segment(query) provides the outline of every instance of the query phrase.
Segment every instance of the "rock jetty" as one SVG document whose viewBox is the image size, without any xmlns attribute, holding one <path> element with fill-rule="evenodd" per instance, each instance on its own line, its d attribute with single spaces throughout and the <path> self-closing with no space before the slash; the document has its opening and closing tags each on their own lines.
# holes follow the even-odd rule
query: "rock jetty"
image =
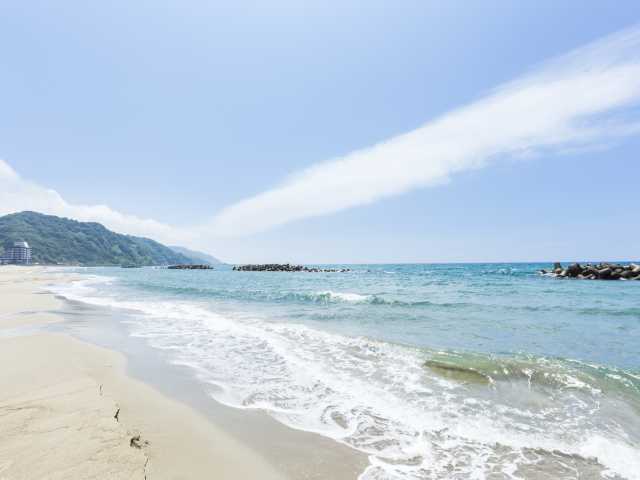
<svg viewBox="0 0 640 480">
<path fill-rule="evenodd" d="M 308 267 L 300 265 L 282 264 L 258 264 L 256 265 L 242 265 L 233 267 L 233 271 L 244 271 L 277 272 L 348 272 L 351 270 L 347 268 L 337 269 L 328 269 L 313 267 Z"/>
<path fill-rule="evenodd" d="M 199 264 L 195 265 L 189 264 L 183 264 L 179 265 L 173 265 L 166 267 L 169 269 L 190 270 L 211 270 L 215 269 L 212 266 L 204 264 Z"/>
<path fill-rule="evenodd" d="M 640 265 L 632 263 L 627 265 L 606 263 L 581 265 L 577 263 L 572 264 L 565 268 L 557 261 L 552 270 L 548 271 L 544 269 L 540 270 L 540 274 L 548 276 L 563 278 L 572 278 L 594 280 L 636 280 L 640 281 Z"/>
</svg>

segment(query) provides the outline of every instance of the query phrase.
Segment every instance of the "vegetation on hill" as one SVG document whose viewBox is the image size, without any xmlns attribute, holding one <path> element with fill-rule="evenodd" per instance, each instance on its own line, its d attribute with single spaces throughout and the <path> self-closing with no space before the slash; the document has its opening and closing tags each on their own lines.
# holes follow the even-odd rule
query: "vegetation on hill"
<svg viewBox="0 0 640 480">
<path fill-rule="evenodd" d="M 138 265 L 143 266 L 152 265 L 185 264 L 194 263 L 190 258 L 169 248 L 151 239 L 114 233 L 98 223 L 77 221 L 69 219 L 27 211 L 0 217 L 0 247 L 12 245 L 14 241 L 27 241 L 32 249 L 32 262 L 44 264 L 89 265 Z"/>
<path fill-rule="evenodd" d="M 223 262 L 217 258 L 211 255 L 201 252 L 178 246 L 168 246 L 173 250 L 179 253 L 184 255 L 189 258 L 194 262 L 211 265 L 222 264 Z"/>
</svg>

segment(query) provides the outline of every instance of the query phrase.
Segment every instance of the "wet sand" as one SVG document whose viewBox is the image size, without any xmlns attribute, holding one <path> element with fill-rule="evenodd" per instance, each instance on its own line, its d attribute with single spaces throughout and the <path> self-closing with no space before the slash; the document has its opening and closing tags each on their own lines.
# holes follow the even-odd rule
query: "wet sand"
<svg viewBox="0 0 640 480">
<path fill-rule="evenodd" d="M 291 430 L 260 412 L 248 412 L 225 407 L 214 402 L 207 393 L 184 369 L 167 364 L 159 353 L 128 337 L 112 316 L 118 314 L 69 304 L 46 292 L 47 283 L 73 280 L 73 275 L 48 273 L 43 267 L 0 267 L 0 388 L 0 479 L 64 478 L 193 479 L 213 478 L 220 479 L 355 479 L 367 463 L 365 457 L 318 435 Z"/>
</svg>

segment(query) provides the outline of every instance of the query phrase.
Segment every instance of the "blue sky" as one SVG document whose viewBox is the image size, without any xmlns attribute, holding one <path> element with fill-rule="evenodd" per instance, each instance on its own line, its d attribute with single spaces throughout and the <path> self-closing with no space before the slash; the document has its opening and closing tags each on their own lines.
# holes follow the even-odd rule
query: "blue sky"
<svg viewBox="0 0 640 480">
<path fill-rule="evenodd" d="M 491 94 L 495 88 L 536 71 L 545 62 L 623 29 L 637 27 L 640 17 L 639 2 L 525 1 L 443 2 L 331 2 L 209 2 L 187 1 L 36 2 L 6 1 L 0 5 L 0 106 L 0 157 L 25 181 L 54 190 L 72 205 L 107 205 L 110 209 L 187 231 L 207 221 L 214 226 L 189 239 L 192 245 L 231 261 L 355 262 L 472 261 L 637 258 L 640 234 L 638 188 L 640 139 L 638 135 L 609 135 L 587 145 L 505 155 L 499 161 L 453 173 L 446 182 L 425 183 L 368 201 L 360 200 L 320 215 L 301 214 L 301 219 L 274 220 L 255 233 L 246 224 L 269 217 L 269 206 L 262 207 L 260 193 L 278 188 L 305 169 L 394 138 Z M 257 195 L 252 212 L 219 213 Z M 313 181 L 300 187 L 331 196 L 335 194 L 323 181 Z M 637 117 L 638 103 L 627 102 L 620 115 Z M 391 178 L 399 158 L 390 153 L 385 161 Z M 21 209 L 22 203 L 5 201 L 5 211 Z M 166 242 L 169 238 L 150 227 L 148 234 Z M 119 224 L 107 216 L 103 222 L 118 231 Z M 282 202 L 298 203 L 294 197 L 284 196 Z M 220 237 L 210 230 L 217 227 L 226 233 Z"/>
</svg>

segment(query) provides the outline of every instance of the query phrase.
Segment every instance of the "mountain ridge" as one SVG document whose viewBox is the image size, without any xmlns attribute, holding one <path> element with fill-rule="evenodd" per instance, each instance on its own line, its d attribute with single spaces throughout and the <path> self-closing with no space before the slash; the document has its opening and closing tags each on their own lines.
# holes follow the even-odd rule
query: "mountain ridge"
<svg viewBox="0 0 640 480">
<path fill-rule="evenodd" d="M 184 247 L 171 245 L 169 248 L 181 254 L 186 256 L 195 262 L 208 264 L 211 265 L 224 264 L 224 262 L 217 258 L 209 254 L 195 250 Z"/>
<path fill-rule="evenodd" d="M 176 251 L 152 239 L 116 233 L 96 222 L 80 222 L 72 219 L 30 211 L 24 211 L 0 217 L 0 255 L 6 246 L 15 241 L 27 241 L 32 249 L 32 262 L 42 264 L 96 266 L 129 265 L 142 266 L 197 263 L 190 257 Z"/>
</svg>

